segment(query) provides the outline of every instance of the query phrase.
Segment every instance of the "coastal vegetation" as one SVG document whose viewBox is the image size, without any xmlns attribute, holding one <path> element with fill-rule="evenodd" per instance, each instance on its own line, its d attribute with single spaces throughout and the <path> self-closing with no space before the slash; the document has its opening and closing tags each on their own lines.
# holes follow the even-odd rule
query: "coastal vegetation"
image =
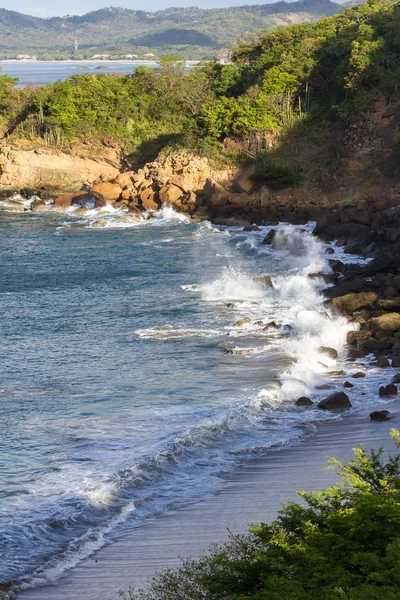
<svg viewBox="0 0 400 600">
<path fill-rule="evenodd" d="M 327 600 L 341 599 L 350 600 L 399 600 L 400 581 L 400 452 L 385 461 L 382 449 L 368 453 L 359 446 L 354 451 L 355 456 L 346 466 L 332 458 L 332 467 L 338 470 L 342 480 L 337 484 L 324 490 L 310 493 L 300 492 L 302 503 L 289 503 L 280 512 L 271 525 L 261 524 L 252 527 L 247 534 L 231 536 L 230 540 L 199 559 L 185 561 L 182 567 L 157 574 L 149 590 L 138 594 L 122 593 L 122 598 L 133 600 L 241 600 L 248 598 L 255 600 L 308 600 L 312 598 Z M 400 450 L 400 433 L 392 429 L 392 439 Z"/>
<path fill-rule="evenodd" d="M 294 2 L 278 2 L 264 5 L 242 6 L 214 9 L 203 9 L 192 7 L 181 7 L 151 12 L 114 7 L 109 7 L 78 16 L 54 17 L 47 20 L 0 8 L 0 58 L 14 58 L 18 55 L 34 55 L 41 59 L 61 59 L 88 58 L 100 54 L 106 54 L 111 58 L 127 54 L 135 54 L 142 58 L 149 52 L 161 56 L 172 52 L 186 59 L 194 60 L 214 57 L 217 49 L 228 46 L 246 32 L 261 28 L 267 32 L 279 26 L 295 23 L 312 22 L 324 15 L 328 16 L 343 11 L 342 5 L 328 0 L 298 0 Z"/>
<path fill-rule="evenodd" d="M 232 64 L 224 65 L 211 61 L 199 65 L 187 72 L 179 56 L 170 55 L 159 60 L 159 68 L 138 67 L 131 75 L 85 74 L 47 86 L 16 89 L 14 80 L 7 76 L 0 76 L 1 126 L 4 136 L 12 140 L 23 138 L 60 147 L 81 140 L 107 144 L 119 143 L 134 165 L 153 159 L 161 149 L 190 148 L 219 160 L 234 161 L 255 160 L 258 177 L 284 184 L 316 179 L 337 158 L 343 129 L 378 93 L 397 94 L 400 69 L 398 58 L 400 50 L 400 5 L 386 0 L 369 0 L 366 4 L 352 7 L 341 13 L 312 24 L 291 25 L 261 36 L 255 43 L 242 44 L 235 49 Z M 228 139 L 238 141 L 243 151 L 229 152 Z"/>
</svg>

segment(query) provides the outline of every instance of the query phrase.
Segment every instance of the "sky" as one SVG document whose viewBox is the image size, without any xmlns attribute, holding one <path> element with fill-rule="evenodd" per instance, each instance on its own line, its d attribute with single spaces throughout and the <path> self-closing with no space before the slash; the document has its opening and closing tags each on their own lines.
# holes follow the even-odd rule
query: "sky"
<svg viewBox="0 0 400 600">
<path fill-rule="evenodd" d="M 1 8 L 17 11 L 22 13 L 40 17 L 61 16 L 78 14 L 82 14 L 109 6 L 116 6 L 138 10 L 157 10 L 167 8 L 172 6 L 177 7 L 197 6 L 203 8 L 227 7 L 236 5 L 255 4 L 263 4 L 278 0 L 152 0 L 151 2 L 144 0 L 118 0 L 115 2 L 108 0 L 76 0 L 60 1 L 56 3 L 52 0 L 3 0 L 1 3 Z"/>
</svg>

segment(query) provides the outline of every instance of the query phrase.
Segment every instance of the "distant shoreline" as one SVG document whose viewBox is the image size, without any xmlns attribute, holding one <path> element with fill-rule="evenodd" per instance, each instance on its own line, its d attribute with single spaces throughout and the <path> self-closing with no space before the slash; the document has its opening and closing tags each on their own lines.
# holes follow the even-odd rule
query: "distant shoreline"
<svg viewBox="0 0 400 600">
<path fill-rule="evenodd" d="M 114 60 L 108 59 L 79 59 L 57 60 L 43 60 L 39 59 L 35 60 L 25 59 L 0 59 L 0 63 L 34 64 L 53 63 L 57 64 L 76 63 L 84 63 L 93 64 L 97 63 L 108 64 L 114 64 L 118 63 L 123 64 L 158 64 L 158 60 L 134 59 L 136 60 L 123 59 L 119 60 L 119 59 Z M 186 60 L 182 60 L 187 64 L 197 64 L 202 61 Z"/>
</svg>

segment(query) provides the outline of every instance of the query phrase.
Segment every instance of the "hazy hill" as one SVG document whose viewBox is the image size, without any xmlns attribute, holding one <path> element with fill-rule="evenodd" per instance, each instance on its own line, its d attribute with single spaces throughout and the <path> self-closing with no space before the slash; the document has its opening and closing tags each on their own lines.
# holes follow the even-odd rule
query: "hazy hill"
<svg viewBox="0 0 400 600">
<path fill-rule="evenodd" d="M 259 29 L 269 31 L 277 27 L 289 24 L 315 21 L 322 15 L 328 16 L 343 11 L 342 6 L 329 0 L 302 0 L 288 3 L 283 1 L 271 4 L 216 9 L 182 8 L 171 8 L 152 13 L 120 8 L 106 8 L 78 16 L 56 17 L 48 19 L 37 18 L 0 8 L 0 57 L 11 57 L 17 54 L 34 54 L 43 57 L 57 56 L 64 58 L 73 56 L 75 37 L 78 41 L 78 52 L 75 57 L 88 57 L 94 54 L 139 53 L 138 45 L 142 50 L 161 47 L 166 51 L 177 49 L 189 55 L 213 55 L 216 49 L 226 46 L 241 36 L 244 32 Z"/>
</svg>

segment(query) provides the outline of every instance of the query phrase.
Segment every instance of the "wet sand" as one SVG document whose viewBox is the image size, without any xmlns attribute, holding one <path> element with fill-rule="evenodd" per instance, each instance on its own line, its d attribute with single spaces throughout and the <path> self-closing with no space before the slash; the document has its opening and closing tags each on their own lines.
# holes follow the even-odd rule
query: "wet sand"
<svg viewBox="0 0 400 600">
<path fill-rule="evenodd" d="M 296 499 L 296 490 L 303 489 L 308 491 L 325 487 L 338 479 L 336 473 L 325 469 L 328 459 L 333 456 L 345 462 L 352 456 L 352 448 L 361 442 L 366 449 L 382 447 L 393 453 L 395 448 L 389 436 L 390 428 L 400 428 L 400 398 L 383 405 L 377 402 L 377 408 L 387 408 L 394 418 L 385 422 L 370 422 L 369 417 L 370 410 L 318 425 L 312 435 L 298 445 L 271 452 L 267 455 L 244 464 L 233 474 L 224 477 L 224 488 L 217 495 L 175 510 L 170 510 L 147 521 L 144 525 L 112 545 L 105 547 L 68 573 L 54 585 L 26 590 L 18 596 L 18 600 L 116 600 L 118 590 L 143 586 L 148 578 L 158 570 L 178 565 L 181 557 L 194 557 L 205 551 L 212 543 L 221 541 L 227 537 L 228 528 L 234 533 L 244 532 L 250 523 L 272 520 L 284 502 Z"/>
</svg>

